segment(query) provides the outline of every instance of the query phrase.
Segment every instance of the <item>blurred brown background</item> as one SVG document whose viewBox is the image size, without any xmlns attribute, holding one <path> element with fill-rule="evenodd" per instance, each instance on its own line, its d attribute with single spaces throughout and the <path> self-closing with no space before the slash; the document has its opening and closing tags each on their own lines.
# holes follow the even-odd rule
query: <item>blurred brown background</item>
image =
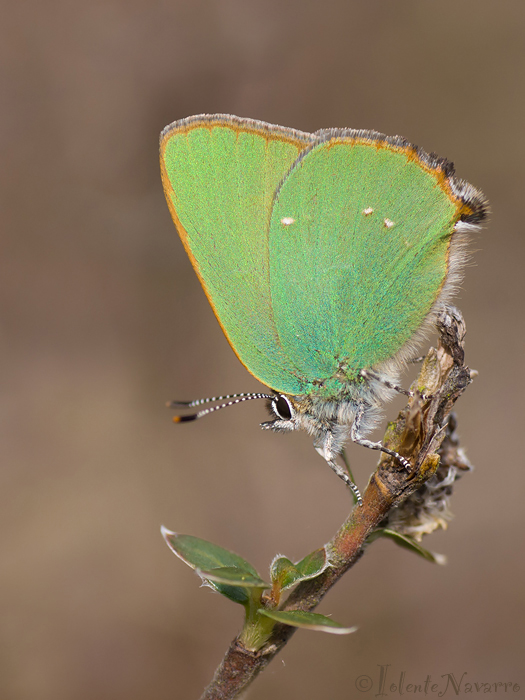
<svg viewBox="0 0 525 700">
<path fill-rule="evenodd" d="M 1 434 L 0 696 L 3 700 L 197 698 L 242 622 L 241 608 L 199 587 L 198 578 L 171 554 L 159 535 L 159 524 L 212 540 L 247 557 L 264 573 L 275 552 L 297 559 L 329 539 L 348 511 L 348 495 L 303 435 L 277 436 L 257 428 L 266 413 L 259 402 L 229 410 L 196 424 L 174 427 L 164 401 L 256 389 L 259 385 L 240 365 L 221 333 L 176 234 L 162 193 L 157 156 L 158 133 L 167 123 L 192 114 L 226 112 L 311 131 L 329 126 L 369 128 L 403 136 L 456 162 L 457 173 L 485 191 L 493 207 L 490 224 L 474 241 L 475 256 L 457 301 L 468 322 L 467 360 L 481 374 L 457 406 L 462 441 L 477 469 L 457 485 L 450 529 L 425 539 L 425 546 L 448 555 L 448 567 L 432 566 L 388 542 L 378 542 L 325 600 L 319 611 L 361 629 L 346 639 L 301 631 L 255 685 L 250 698 L 372 698 L 377 690 L 358 694 L 354 679 L 365 673 L 377 682 L 379 664 L 389 664 L 392 683 L 404 672 L 408 683 L 453 673 L 470 681 L 525 683 L 523 525 L 523 271 L 524 53 L 525 7 L 522 1 L 254 0 L 28 1 L 2 6 L 0 129 L 2 194 L 1 259 Z M 361 448 L 349 448 L 359 485 L 364 486 L 376 457 Z M 401 402 L 387 408 L 393 417 Z"/>
</svg>

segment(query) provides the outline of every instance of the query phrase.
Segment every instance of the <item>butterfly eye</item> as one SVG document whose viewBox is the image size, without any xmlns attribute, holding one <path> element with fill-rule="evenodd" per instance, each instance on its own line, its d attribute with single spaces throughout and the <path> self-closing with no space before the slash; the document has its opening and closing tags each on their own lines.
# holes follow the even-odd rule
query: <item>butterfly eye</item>
<svg viewBox="0 0 525 700">
<path fill-rule="evenodd" d="M 285 396 L 281 394 L 272 402 L 272 407 L 276 415 L 283 420 L 291 420 L 294 415 L 294 410 L 289 400 Z"/>
</svg>

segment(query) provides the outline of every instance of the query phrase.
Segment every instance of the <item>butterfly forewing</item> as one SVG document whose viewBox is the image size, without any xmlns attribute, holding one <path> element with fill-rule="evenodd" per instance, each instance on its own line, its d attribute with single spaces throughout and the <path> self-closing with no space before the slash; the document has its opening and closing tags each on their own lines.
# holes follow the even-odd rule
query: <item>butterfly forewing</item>
<svg viewBox="0 0 525 700">
<path fill-rule="evenodd" d="M 177 228 L 210 302 L 229 341 L 239 358 L 252 374 L 269 387 L 288 393 L 300 393 L 301 387 L 294 364 L 283 350 L 275 328 L 269 282 L 268 226 L 273 198 L 278 185 L 300 153 L 311 141 L 311 135 L 254 121 L 218 115 L 210 117 L 204 116 L 177 122 L 165 129 L 161 137 L 161 163 L 165 193 Z"/>
</svg>

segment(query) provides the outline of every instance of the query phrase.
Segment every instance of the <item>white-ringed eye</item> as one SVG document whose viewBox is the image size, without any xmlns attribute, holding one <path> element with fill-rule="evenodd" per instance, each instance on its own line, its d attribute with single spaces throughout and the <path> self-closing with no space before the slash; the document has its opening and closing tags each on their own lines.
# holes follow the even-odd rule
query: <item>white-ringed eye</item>
<svg viewBox="0 0 525 700">
<path fill-rule="evenodd" d="M 279 394 L 272 402 L 272 408 L 277 417 L 283 420 L 291 420 L 293 417 L 295 412 L 291 403 L 287 397 L 283 394 Z"/>
</svg>

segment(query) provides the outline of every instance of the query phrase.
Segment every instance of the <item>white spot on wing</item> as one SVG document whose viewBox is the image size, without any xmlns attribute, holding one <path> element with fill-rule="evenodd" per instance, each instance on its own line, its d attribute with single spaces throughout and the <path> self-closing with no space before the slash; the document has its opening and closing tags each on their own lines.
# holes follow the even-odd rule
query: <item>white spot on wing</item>
<svg viewBox="0 0 525 700">
<path fill-rule="evenodd" d="M 374 211 L 375 210 L 371 207 L 367 207 L 362 211 L 363 215 L 367 216 L 373 213 Z"/>
<path fill-rule="evenodd" d="M 283 217 L 281 220 L 281 224 L 285 225 L 283 226 L 288 226 L 294 223 L 295 223 L 295 219 L 291 217 Z"/>
<path fill-rule="evenodd" d="M 384 222 L 385 227 L 389 229 L 393 227 L 394 226 L 394 222 L 391 220 L 385 217 Z"/>
</svg>

